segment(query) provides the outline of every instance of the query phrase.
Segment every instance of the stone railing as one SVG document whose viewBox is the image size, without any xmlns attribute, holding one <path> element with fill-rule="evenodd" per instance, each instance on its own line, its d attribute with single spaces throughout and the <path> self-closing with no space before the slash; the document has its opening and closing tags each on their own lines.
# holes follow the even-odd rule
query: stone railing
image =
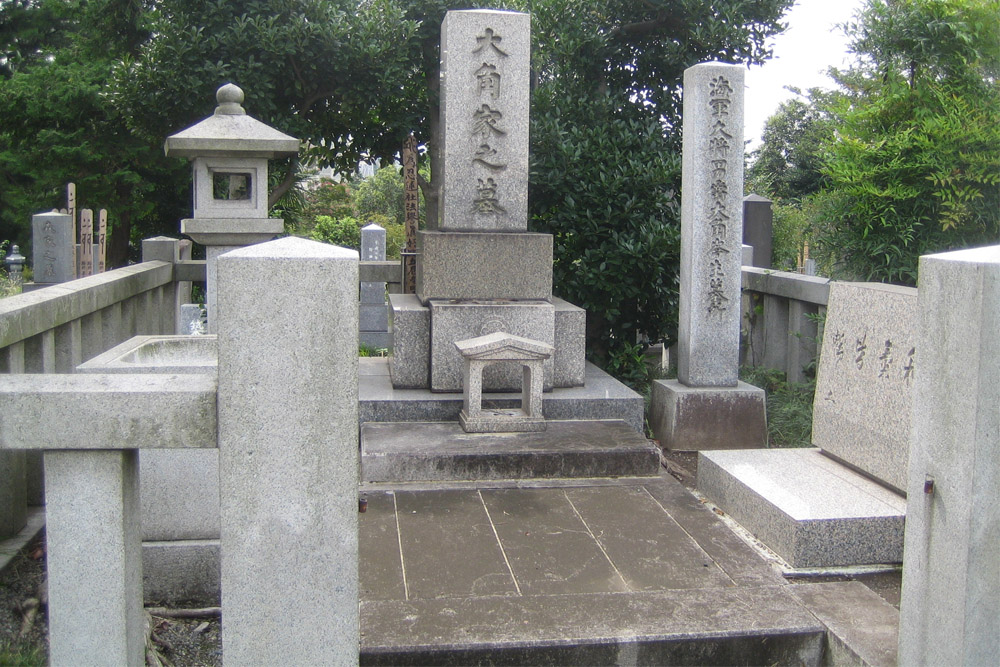
<svg viewBox="0 0 1000 667">
<path fill-rule="evenodd" d="M 748 266 L 742 269 L 742 292 L 743 306 L 741 363 L 751 366 L 771 368 L 784 371 L 791 382 L 801 382 L 806 378 L 803 369 L 815 359 L 818 341 L 822 338 L 821 320 L 826 311 L 830 279 Z"/>
<path fill-rule="evenodd" d="M 185 262 L 180 259 L 185 244 L 176 240 L 160 237 L 143 241 L 144 262 L 104 273 L 42 288 L 0 300 L 0 374 L 36 374 L 73 373 L 77 366 L 135 335 L 174 333 L 179 304 L 190 297 L 190 281 L 204 279 L 204 262 Z M 42 461 L 40 452 L 0 451 L 0 539 L 16 534 L 25 525 L 28 505 L 43 505 Z M 85 423 L 89 415 L 84 412 L 75 417 Z"/>
<path fill-rule="evenodd" d="M 51 664 L 145 664 L 138 458 L 140 449 L 219 449 L 223 634 L 227 664 L 357 664 L 359 634 L 357 581 L 358 253 L 301 239 L 287 238 L 231 252 L 218 258 L 218 352 L 218 373 L 25 374 L 19 366 L 0 376 L 0 455 L 44 452 Z M 78 360 L 126 332 L 171 332 L 164 306 L 174 288 L 171 263 L 157 260 L 23 296 L 0 310 L 30 313 L 27 304 L 67 295 L 68 304 L 14 333 L 3 332 L 6 349 L 42 335 L 48 350 L 66 344 Z M 305 618 L 274 633 L 271 618 Z M 261 313 L 297 312 L 296 326 Z M 83 342 L 87 326 L 99 333 L 89 349 Z M 58 370 L 53 351 L 42 371 Z M 69 334 L 46 333 L 69 325 Z"/>
</svg>

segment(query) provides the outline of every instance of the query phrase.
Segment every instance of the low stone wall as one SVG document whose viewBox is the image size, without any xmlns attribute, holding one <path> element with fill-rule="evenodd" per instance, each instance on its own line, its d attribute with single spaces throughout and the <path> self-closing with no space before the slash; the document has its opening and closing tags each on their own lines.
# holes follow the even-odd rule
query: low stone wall
<svg viewBox="0 0 1000 667">
<path fill-rule="evenodd" d="M 818 345 L 822 338 L 822 329 L 813 316 L 825 315 L 829 294 L 830 279 L 748 266 L 742 266 L 741 364 L 756 367 L 765 367 L 784 371 L 790 382 L 801 382 L 806 378 L 803 369 L 815 358 Z"/>
</svg>

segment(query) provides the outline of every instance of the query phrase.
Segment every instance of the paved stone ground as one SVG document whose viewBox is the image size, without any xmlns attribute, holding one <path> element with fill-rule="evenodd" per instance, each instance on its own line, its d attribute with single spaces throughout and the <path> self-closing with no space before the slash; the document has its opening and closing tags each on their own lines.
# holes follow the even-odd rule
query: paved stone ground
<svg viewBox="0 0 1000 667">
<path fill-rule="evenodd" d="M 362 646 L 364 664 L 400 663 L 401 658 L 434 662 L 447 651 L 453 663 L 510 664 L 546 660 L 584 664 L 628 660 L 640 664 L 692 661 L 720 664 L 736 661 L 753 663 L 754 650 L 781 663 L 814 661 L 823 627 L 831 629 L 825 650 L 851 663 L 860 657 L 874 665 L 894 665 L 897 610 L 872 591 L 898 604 L 898 586 L 881 574 L 862 583 L 843 576 L 786 579 L 775 564 L 764 559 L 673 477 L 693 483 L 693 456 L 669 456 L 667 469 L 660 477 L 592 480 L 365 486 L 369 509 L 360 516 Z M 196 636 L 197 623 L 169 623 L 158 633 L 176 649 L 167 653 L 177 665 L 219 665 L 218 625 Z M 691 639 L 708 636 L 723 640 L 701 641 L 694 656 L 678 653 Z M 798 637 L 777 647 L 767 634 L 782 633 Z M 9 567 L 0 577 L 2 590 L 12 571 Z M 12 613 L 7 632 L 13 632 L 18 617 Z"/>
<path fill-rule="evenodd" d="M 370 664 L 397 663 L 403 649 L 432 662 L 451 651 L 455 661 L 508 655 L 497 662 L 516 662 L 524 645 L 562 647 L 555 659 L 618 659 L 627 654 L 651 656 L 649 648 L 696 637 L 807 636 L 832 623 L 844 637 L 845 650 L 865 657 L 871 665 L 894 663 L 896 610 L 859 583 L 809 581 L 817 586 L 791 586 L 775 564 L 766 561 L 666 471 L 659 477 L 552 482 L 419 484 L 365 487 L 368 508 L 361 518 L 360 545 L 363 653 Z M 810 662 L 813 648 L 804 644 L 766 655 Z M 566 654 L 566 645 L 601 647 L 612 653 Z M 704 656 L 707 662 L 725 662 L 725 653 L 714 647 Z M 850 620 L 867 618 L 863 628 Z"/>
</svg>

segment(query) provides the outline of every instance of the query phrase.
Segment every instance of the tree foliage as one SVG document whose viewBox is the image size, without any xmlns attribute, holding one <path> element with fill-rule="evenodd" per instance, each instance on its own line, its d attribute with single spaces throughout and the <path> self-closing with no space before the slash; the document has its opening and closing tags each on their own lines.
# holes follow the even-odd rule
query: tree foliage
<svg viewBox="0 0 1000 667">
<path fill-rule="evenodd" d="M 109 16 L 130 16 L 138 22 L 138 14 L 128 12 L 129 0 L 97 0 L 90 2 L 64 2 L 57 0 L 20 1 L 0 4 L 0 50 L 0 69 L 7 75 L 0 77 L 0 227 L 0 238 L 16 239 L 27 254 L 30 243 L 30 217 L 33 213 L 65 206 L 65 186 L 69 181 L 77 183 L 78 207 L 109 210 L 110 241 L 109 262 L 116 266 L 126 263 L 134 230 L 137 236 L 160 231 L 159 221 L 167 215 L 176 222 L 184 205 L 177 163 L 163 162 L 160 147 L 143 141 L 129 133 L 123 116 L 105 99 L 104 90 L 113 62 L 127 52 L 142 33 L 141 25 L 122 18 L 120 23 L 108 24 Z"/>
<path fill-rule="evenodd" d="M 676 320 L 681 83 L 684 69 L 708 59 L 753 64 L 767 57 L 766 39 L 781 29 L 779 20 L 793 0 L 512 0 L 470 3 L 450 0 L 247 0 L 236 4 L 211 0 L 17 0 L 14 4 L 38 12 L 44 7 L 73 9 L 65 25 L 48 35 L 27 26 L 46 26 L 39 13 L 19 18 L 19 41 L 5 40 L 3 66 L 14 73 L 21 66 L 47 76 L 64 67 L 60 76 L 77 82 L 70 67 L 72 58 L 95 66 L 88 85 L 107 120 L 99 128 L 78 118 L 52 118 L 43 122 L 118 146 L 101 154 L 133 150 L 131 162 L 124 153 L 104 162 L 122 173 L 138 210 L 133 218 L 158 219 L 167 230 L 176 226 L 184 166 L 153 155 L 166 136 L 213 112 L 215 88 L 229 80 L 246 89 L 246 109 L 263 121 L 306 142 L 301 163 L 351 172 L 360 158 L 392 161 L 409 132 L 414 132 L 431 170 L 420 175 L 429 220 L 435 220 L 439 168 L 439 25 L 447 9 L 489 6 L 532 11 L 533 35 L 532 179 L 528 193 L 532 228 L 554 234 L 556 242 L 555 293 L 585 304 L 591 312 L 590 341 L 601 355 L 633 349 L 637 335 L 651 341 L 672 338 Z M 294 185 L 296 166 L 289 163 L 273 199 Z M 174 206 L 152 205 L 173 198 Z"/>
<path fill-rule="evenodd" d="M 751 173 L 766 173 L 777 196 L 802 196 L 807 190 L 787 187 L 801 159 L 770 159 L 776 155 L 806 155 L 812 169 L 819 164 L 820 187 L 800 209 L 812 218 L 813 233 L 827 258 L 835 263 L 840 276 L 915 285 L 919 255 L 996 242 L 1000 232 L 1000 37 L 1000 2 L 993 0 L 870 0 L 856 19 L 846 27 L 857 62 L 847 71 L 832 71 L 840 90 L 813 97 L 803 110 L 803 118 L 817 117 L 823 130 L 818 142 L 807 133 L 773 141 L 767 134 Z M 780 124 L 787 120 L 784 107 L 772 121 Z"/>
</svg>

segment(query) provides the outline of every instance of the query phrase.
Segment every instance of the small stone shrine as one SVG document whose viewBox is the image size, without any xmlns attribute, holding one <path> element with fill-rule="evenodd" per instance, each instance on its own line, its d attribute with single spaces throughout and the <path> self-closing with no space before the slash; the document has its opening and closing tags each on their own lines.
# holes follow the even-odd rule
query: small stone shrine
<svg viewBox="0 0 1000 667">
<path fill-rule="evenodd" d="M 504 11 L 469 10 L 448 12 L 442 26 L 441 76 L 444 171 L 440 221 L 428 221 L 428 230 L 419 232 L 416 295 L 390 295 L 393 323 L 393 354 L 389 366 L 394 387 L 442 392 L 462 392 L 463 357 L 456 343 L 492 334 L 504 334 L 554 350 L 542 363 L 541 383 L 545 391 L 584 385 L 584 311 L 552 296 L 552 235 L 527 232 L 528 143 L 530 15 Z M 483 373 L 481 391 L 521 391 L 523 367 L 515 360 L 491 364 Z"/>
<path fill-rule="evenodd" d="M 543 364 L 553 353 L 553 346 L 506 334 L 495 333 L 454 343 L 464 359 L 463 374 L 464 402 L 459 420 L 465 432 L 524 432 L 545 430 L 545 422 L 542 413 Z M 482 386 L 484 372 L 488 366 L 505 362 L 513 362 L 522 366 L 522 403 L 520 409 L 502 409 L 484 410 L 482 406 Z"/>
</svg>

